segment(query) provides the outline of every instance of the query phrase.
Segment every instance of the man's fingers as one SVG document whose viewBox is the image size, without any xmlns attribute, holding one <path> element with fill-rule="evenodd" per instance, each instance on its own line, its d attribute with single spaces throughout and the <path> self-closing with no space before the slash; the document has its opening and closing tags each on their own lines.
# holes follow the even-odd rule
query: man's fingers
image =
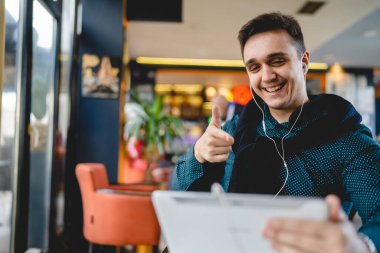
<svg viewBox="0 0 380 253">
<path fill-rule="evenodd" d="M 267 227 L 269 230 L 276 231 L 281 231 L 288 232 L 297 233 L 316 236 L 323 236 L 325 233 L 327 228 L 331 228 L 332 230 L 332 225 L 331 225 L 326 222 L 315 221 L 299 219 L 288 219 L 276 218 L 278 219 L 273 219 L 269 221 Z"/>
<path fill-rule="evenodd" d="M 322 222 L 306 220 L 290 219 L 274 219 L 269 221 L 267 226 L 263 232 L 263 235 L 272 242 L 280 246 L 284 251 L 285 247 L 288 250 L 292 249 L 297 250 L 294 252 L 311 252 L 309 253 L 327 252 L 330 246 L 336 244 L 339 238 L 331 235 L 340 234 L 338 228 L 339 228 L 336 224 L 327 222 Z"/>
<path fill-rule="evenodd" d="M 215 105 L 212 108 L 212 118 L 210 124 L 211 125 L 216 126 L 214 127 L 220 128 L 221 126 L 221 115 L 219 106 Z"/>
<path fill-rule="evenodd" d="M 220 147 L 215 147 L 211 152 L 212 155 L 227 154 L 229 154 L 231 150 L 231 146 L 218 146 Z"/>
<path fill-rule="evenodd" d="M 227 147 L 214 147 L 211 151 L 204 154 L 205 159 L 210 162 L 214 163 L 215 162 L 223 162 L 227 160 L 231 150 L 231 147 L 229 146 Z"/>
<path fill-rule="evenodd" d="M 341 208 L 340 199 L 335 195 L 328 195 L 325 199 L 326 203 L 327 202 L 329 209 L 329 220 L 331 221 L 338 222 L 343 221 L 347 218 L 346 217 Z"/>
<path fill-rule="evenodd" d="M 337 250 L 336 252 L 345 252 L 343 251 L 338 251 L 346 246 L 345 242 L 346 238 L 339 225 L 333 222 L 320 222 L 320 226 L 313 221 L 291 220 L 285 220 L 283 222 L 276 220 L 269 221 L 268 225 L 263 232 L 264 237 L 268 239 L 273 243 L 281 248 L 294 249 L 304 252 L 316 253 L 323 252 L 328 252 L 333 248 Z"/>
<path fill-rule="evenodd" d="M 229 152 L 228 154 L 224 154 L 214 155 L 208 159 L 208 161 L 214 163 L 219 162 L 223 162 L 227 160 L 229 155 Z"/>
<path fill-rule="evenodd" d="M 197 160 L 201 163 L 205 161 L 212 162 L 223 162 L 227 160 L 233 144 L 234 142 L 234 138 L 226 132 L 220 128 L 216 127 L 214 123 L 210 123 L 206 131 L 202 136 L 196 143 L 194 147 L 194 154 Z"/>
<path fill-rule="evenodd" d="M 273 241 L 272 246 L 276 251 L 276 252 L 281 253 L 303 253 L 303 251 L 301 251 L 298 249 L 288 245 L 276 243 L 274 242 Z"/>
<path fill-rule="evenodd" d="M 290 232 L 281 232 L 280 230 L 280 232 L 272 234 L 270 238 L 271 241 L 275 244 L 284 246 L 284 248 L 287 248 L 297 250 L 294 252 L 313 252 L 317 253 L 322 252 L 327 252 L 322 249 L 323 245 L 321 243 L 321 239 L 320 237 L 310 236 L 306 236 L 303 234 L 296 233 Z"/>
<path fill-rule="evenodd" d="M 210 152 L 214 150 L 215 148 L 220 147 L 232 147 L 233 142 L 227 141 L 224 139 L 211 139 L 210 142 L 208 142 L 209 147 L 211 148 L 210 151 Z"/>
<path fill-rule="evenodd" d="M 210 135 L 221 141 L 224 141 L 225 145 L 220 145 L 223 146 L 232 145 L 234 142 L 234 138 L 226 132 L 224 130 L 217 128 L 213 126 L 209 126 L 208 129 Z"/>
</svg>

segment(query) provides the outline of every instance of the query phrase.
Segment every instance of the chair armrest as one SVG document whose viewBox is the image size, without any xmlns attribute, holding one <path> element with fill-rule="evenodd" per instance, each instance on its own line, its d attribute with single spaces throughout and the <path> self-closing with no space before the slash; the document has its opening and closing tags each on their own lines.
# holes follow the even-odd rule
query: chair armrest
<svg viewBox="0 0 380 253">
<path fill-rule="evenodd" d="M 130 191 L 135 191 L 148 192 L 152 192 L 159 189 L 159 185 L 153 185 L 135 184 L 110 184 L 108 188 L 113 190 Z"/>
<path fill-rule="evenodd" d="M 118 190 L 105 188 L 101 188 L 96 190 L 97 193 L 112 194 L 122 194 L 127 195 L 144 196 L 151 196 L 151 192 L 140 191 L 128 190 Z"/>
</svg>

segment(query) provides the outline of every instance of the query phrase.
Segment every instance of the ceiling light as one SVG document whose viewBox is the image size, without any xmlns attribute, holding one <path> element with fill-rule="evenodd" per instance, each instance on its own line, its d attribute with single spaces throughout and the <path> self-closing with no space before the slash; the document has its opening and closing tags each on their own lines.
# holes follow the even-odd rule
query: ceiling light
<svg viewBox="0 0 380 253">
<path fill-rule="evenodd" d="M 182 66 L 187 66 L 210 67 L 224 67 L 241 68 L 245 68 L 244 64 L 242 60 L 231 60 L 209 59 L 202 59 L 180 58 L 170 58 L 148 57 L 137 57 L 136 60 L 137 63 L 147 65 L 159 65 Z M 309 65 L 309 69 L 316 70 L 328 70 L 328 66 L 326 63 L 310 62 Z"/>
<path fill-rule="evenodd" d="M 335 63 L 330 67 L 330 71 L 329 72 L 331 75 L 332 80 L 338 83 L 343 80 L 344 80 L 345 76 L 345 72 L 341 65 L 339 63 Z"/>
<path fill-rule="evenodd" d="M 325 63 L 314 62 L 310 62 L 309 65 L 309 69 L 314 70 L 326 70 L 328 69 L 328 65 Z"/>
<path fill-rule="evenodd" d="M 315 14 L 325 3 L 326 2 L 320 1 L 307 1 L 300 9 L 297 13 L 300 14 Z"/>
<path fill-rule="evenodd" d="M 244 67 L 242 60 L 228 60 L 206 59 L 202 59 L 180 58 L 168 58 L 148 57 L 137 57 L 136 62 L 140 64 L 157 65 L 163 65 L 186 66 L 200 66 L 221 67 Z"/>
</svg>

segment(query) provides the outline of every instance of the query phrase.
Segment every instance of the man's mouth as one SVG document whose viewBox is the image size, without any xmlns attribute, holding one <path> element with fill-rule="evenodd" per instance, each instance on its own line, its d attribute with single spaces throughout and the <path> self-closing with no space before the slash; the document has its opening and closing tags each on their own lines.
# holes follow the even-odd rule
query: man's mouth
<svg viewBox="0 0 380 253">
<path fill-rule="evenodd" d="M 274 93 L 280 90 L 285 86 L 286 82 L 287 81 L 283 82 L 278 85 L 271 87 L 263 88 L 266 92 L 273 93 Z"/>
</svg>

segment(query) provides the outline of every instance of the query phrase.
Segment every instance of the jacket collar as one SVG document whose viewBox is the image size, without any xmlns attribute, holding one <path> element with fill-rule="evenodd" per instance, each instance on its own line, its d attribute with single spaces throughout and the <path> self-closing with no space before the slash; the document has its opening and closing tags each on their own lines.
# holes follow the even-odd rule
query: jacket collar
<svg viewBox="0 0 380 253">
<path fill-rule="evenodd" d="M 257 128 L 262 120 L 262 114 L 253 100 L 246 105 L 241 114 L 235 134 L 235 142 L 233 146 L 233 150 L 235 154 L 235 161 L 230 183 L 229 191 L 274 194 L 278 189 L 280 180 L 279 171 L 282 166 L 282 162 L 277 154 L 272 141 L 265 137 L 257 135 Z M 297 134 L 292 136 L 283 143 L 288 155 L 312 147 L 317 147 L 325 142 L 358 129 L 361 121 L 361 116 L 349 102 L 335 95 L 330 95 L 324 94 L 316 96 L 310 96 L 310 102 L 304 105 L 303 111 L 296 125 L 304 126 Z M 295 120 L 300 108 L 298 108 L 291 116 L 289 120 L 290 125 Z M 280 138 L 273 138 L 278 144 L 279 146 Z"/>
</svg>

